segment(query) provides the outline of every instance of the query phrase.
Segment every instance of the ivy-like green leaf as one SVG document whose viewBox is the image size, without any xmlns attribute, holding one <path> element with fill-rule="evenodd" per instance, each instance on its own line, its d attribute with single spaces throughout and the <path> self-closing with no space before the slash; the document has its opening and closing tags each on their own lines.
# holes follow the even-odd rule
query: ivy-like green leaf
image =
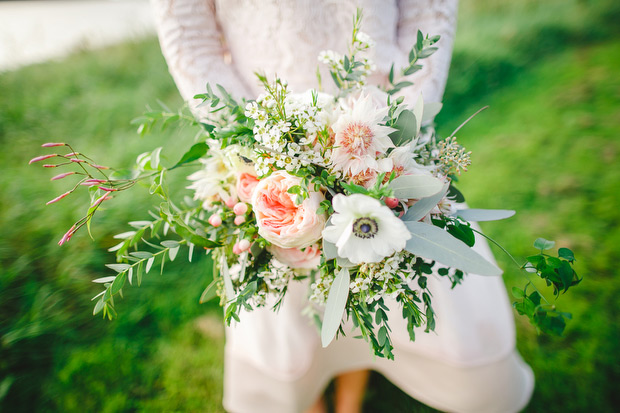
<svg viewBox="0 0 620 413">
<path fill-rule="evenodd" d="M 194 144 L 181 158 L 171 169 L 176 168 L 184 164 L 191 162 L 200 158 L 204 156 L 207 152 L 209 148 L 207 144 L 203 142 L 199 142 L 201 143 Z"/>
<path fill-rule="evenodd" d="M 537 238 L 534 243 L 534 248 L 542 250 L 547 250 L 552 248 L 556 245 L 554 241 L 547 240 L 543 238 Z"/>
</svg>

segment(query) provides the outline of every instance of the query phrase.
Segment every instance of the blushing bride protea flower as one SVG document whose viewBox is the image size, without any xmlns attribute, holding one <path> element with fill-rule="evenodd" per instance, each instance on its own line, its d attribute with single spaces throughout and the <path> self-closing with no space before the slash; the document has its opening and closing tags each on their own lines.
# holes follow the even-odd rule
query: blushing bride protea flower
<svg viewBox="0 0 620 413">
<path fill-rule="evenodd" d="M 336 245 L 340 257 L 346 258 L 355 264 L 380 262 L 384 258 L 404 249 L 407 241 L 411 238 L 411 234 L 405 225 L 388 207 L 383 205 L 377 200 L 369 196 L 358 194 L 347 196 L 338 193 L 333 199 L 332 204 L 335 211 L 331 218 L 331 226 L 326 227 L 322 232 L 324 239 Z"/>
<path fill-rule="evenodd" d="M 334 147 L 331 160 L 334 169 L 342 171 L 346 174 L 352 176 L 369 169 L 378 170 L 377 158 L 385 154 L 388 149 L 394 146 L 389 135 L 394 129 L 379 124 L 387 114 L 388 108 L 377 108 L 369 95 L 363 95 L 353 102 L 351 109 L 345 110 L 332 126 L 335 136 Z"/>
</svg>

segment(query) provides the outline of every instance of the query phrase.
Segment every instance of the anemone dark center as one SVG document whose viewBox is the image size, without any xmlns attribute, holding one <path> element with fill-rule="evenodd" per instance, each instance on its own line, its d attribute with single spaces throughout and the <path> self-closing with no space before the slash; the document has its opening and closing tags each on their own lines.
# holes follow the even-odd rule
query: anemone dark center
<svg viewBox="0 0 620 413">
<path fill-rule="evenodd" d="M 353 234 L 360 238 L 366 239 L 373 238 L 377 234 L 378 230 L 378 225 L 377 221 L 371 218 L 367 217 L 357 218 L 353 223 Z"/>
</svg>

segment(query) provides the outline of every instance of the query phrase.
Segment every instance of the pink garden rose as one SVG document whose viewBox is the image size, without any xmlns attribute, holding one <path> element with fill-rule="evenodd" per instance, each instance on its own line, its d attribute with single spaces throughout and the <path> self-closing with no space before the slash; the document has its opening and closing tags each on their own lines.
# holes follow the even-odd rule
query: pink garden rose
<svg viewBox="0 0 620 413">
<path fill-rule="evenodd" d="M 238 197 L 241 201 L 249 203 L 251 202 L 253 193 L 255 188 L 259 181 L 259 179 L 254 175 L 250 173 L 245 172 L 238 175 L 236 188 Z"/>
<path fill-rule="evenodd" d="M 320 263 L 321 251 L 320 247 L 316 244 L 314 244 L 302 250 L 298 248 L 283 248 L 273 245 L 268 247 L 268 251 L 280 262 L 294 269 L 312 269 L 317 268 Z"/>
<path fill-rule="evenodd" d="M 259 181 L 254 190 L 252 201 L 252 206 L 255 214 L 260 235 L 272 244 L 284 248 L 303 248 L 309 246 L 319 240 L 326 221 L 326 214 L 316 214 L 320 203 L 324 200 L 323 194 L 316 192 L 310 192 L 309 196 L 299 205 L 295 205 L 294 199 L 295 195 L 287 193 L 288 189 L 301 183 L 301 179 L 283 171 L 278 171 Z"/>
</svg>

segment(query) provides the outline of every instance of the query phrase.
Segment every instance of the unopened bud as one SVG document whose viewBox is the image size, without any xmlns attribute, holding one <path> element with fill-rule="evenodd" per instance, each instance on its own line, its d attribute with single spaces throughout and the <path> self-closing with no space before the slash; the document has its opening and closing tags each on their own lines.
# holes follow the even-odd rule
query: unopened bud
<svg viewBox="0 0 620 413">
<path fill-rule="evenodd" d="M 208 222 L 214 227 L 219 227 L 222 223 L 222 219 L 220 215 L 216 214 L 209 216 Z"/>
<path fill-rule="evenodd" d="M 241 215 L 237 216 L 236 216 L 234 220 L 234 224 L 238 226 L 239 225 L 243 224 L 246 220 L 245 216 Z"/>
<path fill-rule="evenodd" d="M 238 242 L 239 249 L 242 251 L 247 251 L 250 247 L 250 241 L 246 239 L 243 239 Z"/>
<path fill-rule="evenodd" d="M 61 179 L 67 176 L 75 174 L 75 172 L 65 172 L 67 173 L 62 173 L 51 178 L 52 181 Z"/>
<path fill-rule="evenodd" d="M 243 202 L 238 202 L 240 203 L 235 204 L 233 208 L 234 213 L 237 215 L 243 215 L 247 212 L 248 208 L 247 204 Z"/>
<path fill-rule="evenodd" d="M 41 145 L 42 147 L 46 148 L 51 147 L 64 146 L 67 144 L 63 143 L 55 143 L 51 142 L 49 143 L 45 143 Z"/>
<path fill-rule="evenodd" d="M 47 202 L 46 205 L 48 205 L 59 201 L 70 194 L 73 191 L 68 191 L 53 199 Z"/>
<path fill-rule="evenodd" d="M 46 155 L 38 156 L 34 158 L 32 158 L 29 162 L 29 164 L 40 161 L 55 157 L 58 155 L 56 154 L 50 154 Z"/>
<path fill-rule="evenodd" d="M 230 208 L 233 208 L 237 202 L 237 199 L 234 197 L 230 197 L 225 201 L 225 205 Z"/>
</svg>

